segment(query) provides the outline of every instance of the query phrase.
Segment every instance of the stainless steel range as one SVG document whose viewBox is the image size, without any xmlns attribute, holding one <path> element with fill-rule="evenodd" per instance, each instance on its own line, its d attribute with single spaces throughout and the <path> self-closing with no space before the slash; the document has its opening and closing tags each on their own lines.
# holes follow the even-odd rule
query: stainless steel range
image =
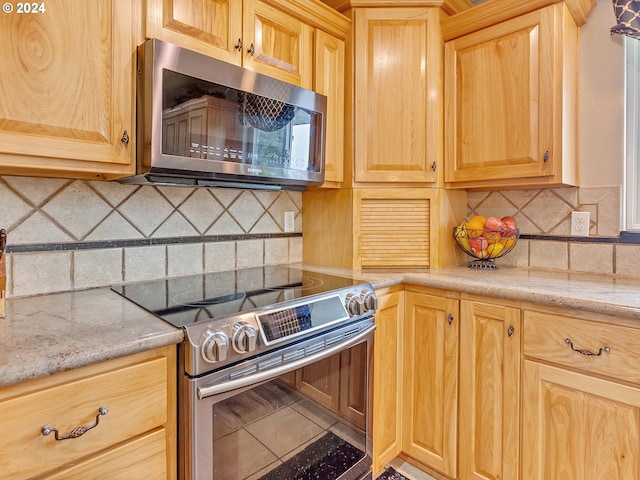
<svg viewBox="0 0 640 480">
<path fill-rule="evenodd" d="M 115 291 L 185 331 L 185 341 L 179 345 L 178 411 L 179 425 L 179 479 L 207 480 L 260 479 L 265 480 L 358 480 L 371 478 L 371 445 L 370 406 L 374 321 L 377 300 L 370 284 L 347 278 L 312 272 L 293 266 L 274 266 L 168 279 L 113 287 Z"/>
</svg>

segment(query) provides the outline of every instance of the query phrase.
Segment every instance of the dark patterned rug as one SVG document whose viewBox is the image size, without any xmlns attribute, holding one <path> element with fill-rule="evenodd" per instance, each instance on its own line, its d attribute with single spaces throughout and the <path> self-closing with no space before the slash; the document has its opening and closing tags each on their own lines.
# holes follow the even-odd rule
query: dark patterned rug
<svg viewBox="0 0 640 480">
<path fill-rule="evenodd" d="M 386 468 L 383 473 L 376 478 L 376 480 L 409 480 L 408 478 L 396 471 L 391 467 Z"/>
<path fill-rule="evenodd" d="M 330 431 L 318 440 L 308 446 L 302 451 L 275 469 L 260 478 L 260 480 L 325 480 L 338 478 L 360 459 L 365 455 L 365 453 L 332 433 Z M 402 480 L 405 477 L 397 477 Z"/>
</svg>

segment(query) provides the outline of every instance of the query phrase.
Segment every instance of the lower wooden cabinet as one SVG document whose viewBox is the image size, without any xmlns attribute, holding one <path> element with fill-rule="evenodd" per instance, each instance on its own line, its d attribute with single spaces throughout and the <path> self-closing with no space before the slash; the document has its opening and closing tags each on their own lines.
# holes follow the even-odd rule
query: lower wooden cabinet
<svg viewBox="0 0 640 480">
<path fill-rule="evenodd" d="M 463 480 L 495 479 L 514 480 L 519 479 L 519 443 L 521 339 L 521 309 L 477 301 L 461 300 L 460 339 L 459 478 Z"/>
<path fill-rule="evenodd" d="M 62 479 L 101 478 L 175 479 L 176 475 L 176 382 L 175 345 L 158 349 L 6 387 L 0 390 L 0 461 L 3 477 L 15 480 L 37 477 Z"/>
<path fill-rule="evenodd" d="M 640 350 L 640 325 L 637 320 L 412 285 L 402 285 L 403 291 L 381 292 L 376 335 L 374 396 L 374 464 L 377 471 L 396 456 L 402 456 L 440 479 L 481 480 L 598 480 L 603 479 L 640 480 Z"/>
<path fill-rule="evenodd" d="M 640 478 L 640 369 L 638 361 L 639 328 L 609 324 L 611 317 L 593 316 L 588 320 L 577 319 L 572 316 L 525 310 L 524 319 L 523 428 L 523 478 L 529 480 L 557 479 L 580 480 L 612 479 L 621 480 L 636 480 Z"/>
<path fill-rule="evenodd" d="M 373 406 L 373 471 L 374 475 L 382 469 L 401 452 L 402 402 L 402 378 L 403 364 L 402 355 L 404 320 L 404 306 L 403 301 L 404 293 L 400 291 L 378 293 L 378 308 L 375 315 L 376 329 L 374 345 Z"/>
<path fill-rule="evenodd" d="M 458 358 L 460 318 L 458 312 L 458 300 L 449 298 L 407 291 L 405 295 L 404 358 L 403 380 L 404 392 L 402 447 L 403 452 L 422 463 L 453 478 L 457 476 L 457 438 Z"/>
</svg>

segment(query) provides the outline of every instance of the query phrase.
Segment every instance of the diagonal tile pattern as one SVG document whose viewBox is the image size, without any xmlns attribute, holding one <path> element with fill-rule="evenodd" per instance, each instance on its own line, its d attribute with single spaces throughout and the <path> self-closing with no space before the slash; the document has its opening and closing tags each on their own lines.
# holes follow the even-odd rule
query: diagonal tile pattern
<svg viewBox="0 0 640 480">
<path fill-rule="evenodd" d="M 284 211 L 293 211 L 296 219 L 296 231 L 301 232 L 302 192 L 270 192 L 230 189 L 206 189 L 175 187 L 143 187 L 107 182 L 21 177 L 0 177 L 0 227 L 7 229 L 11 245 L 20 245 L 91 241 L 134 240 L 156 238 L 213 235 L 268 234 L 283 233 Z"/>
<path fill-rule="evenodd" d="M 591 211 L 590 236 L 618 236 L 620 229 L 619 219 L 620 203 L 620 187 L 615 187 L 572 187 L 551 189 L 495 191 L 491 192 L 468 192 L 468 215 L 501 216 L 510 215 L 516 217 L 522 234 L 565 236 L 570 235 L 570 220 L 572 211 Z M 600 211 L 604 212 L 602 216 L 598 215 Z"/>
</svg>

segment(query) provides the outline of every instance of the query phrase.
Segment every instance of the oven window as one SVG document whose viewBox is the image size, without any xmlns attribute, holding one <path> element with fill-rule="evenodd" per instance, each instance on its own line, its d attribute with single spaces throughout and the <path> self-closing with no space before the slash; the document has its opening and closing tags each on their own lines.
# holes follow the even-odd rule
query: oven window
<svg viewBox="0 0 640 480">
<path fill-rule="evenodd" d="M 349 470 L 366 459 L 367 362 L 367 344 L 363 343 L 327 359 L 236 394 L 212 405 L 213 421 L 213 476 L 214 480 L 255 479 L 266 480 L 347 479 Z"/>
</svg>

